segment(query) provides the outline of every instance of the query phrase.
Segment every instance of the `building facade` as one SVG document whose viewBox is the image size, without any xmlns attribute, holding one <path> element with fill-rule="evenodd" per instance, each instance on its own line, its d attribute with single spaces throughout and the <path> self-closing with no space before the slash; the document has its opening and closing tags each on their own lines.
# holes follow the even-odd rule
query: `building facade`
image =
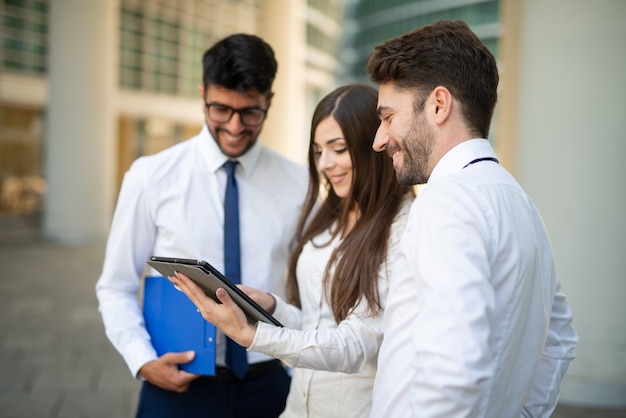
<svg viewBox="0 0 626 418">
<path fill-rule="evenodd" d="M 260 140 L 300 162 L 305 161 L 310 113 L 319 98 L 334 86 L 338 64 L 337 49 L 343 10 L 342 2 L 337 0 L 269 0 L 117 0 L 102 2 L 27 0 L 3 0 L 0 4 L 2 46 L 0 50 L 0 168 L 1 191 L 0 212 L 34 212 L 46 209 L 44 231 L 49 239 L 65 239 L 61 235 L 74 229 L 65 222 L 75 223 L 81 217 L 69 216 L 63 203 L 55 204 L 57 197 L 68 198 L 66 191 L 80 169 L 101 165 L 100 172 L 92 175 L 95 187 L 83 183 L 81 195 L 74 196 L 76 201 L 96 201 L 104 209 L 100 215 L 105 220 L 86 238 L 103 236 L 123 174 L 134 159 L 141 155 L 151 154 L 197 133 L 204 122 L 198 90 L 201 79 L 201 59 L 203 52 L 217 40 L 232 33 L 242 32 L 258 34 L 274 47 L 279 63 L 273 107 Z M 68 159 L 82 160 L 97 157 L 89 166 L 68 170 Z M 105 190 L 106 197 L 89 199 L 91 189 Z M 103 123 L 97 133 L 92 129 Z M 78 231 L 74 239 L 82 240 Z"/>
</svg>

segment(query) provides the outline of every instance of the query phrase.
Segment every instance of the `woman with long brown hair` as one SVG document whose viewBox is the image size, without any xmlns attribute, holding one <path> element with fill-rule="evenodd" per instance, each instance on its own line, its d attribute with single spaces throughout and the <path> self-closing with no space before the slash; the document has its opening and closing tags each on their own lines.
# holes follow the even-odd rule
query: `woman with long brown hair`
<svg viewBox="0 0 626 418">
<path fill-rule="evenodd" d="M 411 188 L 402 186 L 397 182 L 391 160 L 385 154 L 372 152 L 372 143 L 380 122 L 376 111 L 377 93 L 372 87 L 358 83 L 337 88 L 321 100 L 313 114 L 308 159 L 310 181 L 288 270 L 287 283 L 287 300 L 243 286 L 246 292 L 284 324 L 284 328 L 260 322 L 255 325 L 248 324 L 243 313 L 223 291 L 216 292 L 223 304 L 217 304 L 203 293 L 192 281 L 181 274 L 170 279 L 190 297 L 205 319 L 213 323 L 239 344 L 282 360 L 288 367 L 295 367 L 284 416 L 363 417 L 369 414 L 378 350 L 382 340 L 382 314 L 385 304 L 392 257 L 398 245 L 414 195 Z"/>
</svg>

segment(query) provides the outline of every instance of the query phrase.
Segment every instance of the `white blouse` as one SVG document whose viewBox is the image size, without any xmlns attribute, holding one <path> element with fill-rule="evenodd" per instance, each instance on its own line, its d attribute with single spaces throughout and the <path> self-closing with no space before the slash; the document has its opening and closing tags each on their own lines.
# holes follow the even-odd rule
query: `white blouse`
<svg viewBox="0 0 626 418">
<path fill-rule="evenodd" d="M 288 367 L 295 367 L 286 408 L 282 417 L 363 417 L 369 414 L 378 353 L 382 338 L 382 312 L 375 316 L 368 315 L 367 305 L 364 301 L 344 320 L 337 324 L 327 300 L 322 281 L 325 269 L 333 250 L 342 242 L 339 236 L 323 247 L 316 247 L 310 242 L 305 245 L 298 261 L 297 270 L 302 310 L 298 309 L 278 297 L 274 316 L 286 326 L 282 328 L 259 322 L 254 340 L 249 349 L 281 359 Z M 391 260 L 396 250 L 405 226 L 410 205 L 413 199 L 407 196 L 392 226 L 387 259 Z M 380 268 L 379 292 L 382 306 L 385 307 L 391 264 L 385 262 Z M 330 240 L 328 231 L 313 239 L 317 243 L 325 243 Z"/>
</svg>

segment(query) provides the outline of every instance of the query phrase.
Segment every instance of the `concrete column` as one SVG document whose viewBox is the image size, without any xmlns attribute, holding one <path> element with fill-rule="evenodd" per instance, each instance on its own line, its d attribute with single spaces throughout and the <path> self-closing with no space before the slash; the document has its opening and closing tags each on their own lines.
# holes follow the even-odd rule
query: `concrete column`
<svg viewBox="0 0 626 418">
<path fill-rule="evenodd" d="M 561 388 L 561 399 L 563 403 L 626 407 L 626 305 L 623 300 L 626 293 L 626 195 L 624 191 L 626 148 L 624 137 L 626 130 L 626 55 L 623 50 L 626 37 L 626 3 L 622 0 L 551 0 L 524 0 L 517 17 L 520 28 L 518 85 L 515 105 L 500 111 L 517 113 L 516 140 L 516 175 L 542 213 L 551 235 L 557 258 L 557 269 L 574 313 L 574 325 L 580 336 L 580 343 Z M 505 14 L 504 27 L 505 33 L 512 17 Z M 505 85 L 502 94 L 510 91 Z"/>
<path fill-rule="evenodd" d="M 520 77 L 521 33 L 522 27 L 520 18 L 523 2 L 518 0 L 501 0 L 500 7 L 501 34 L 499 40 L 499 57 L 498 61 L 500 81 L 499 85 L 497 109 L 494 115 L 495 120 L 496 136 L 495 147 L 500 163 L 515 176 L 516 174 L 519 108 L 519 89 Z"/>
<path fill-rule="evenodd" d="M 298 162 L 305 163 L 309 138 L 310 122 L 310 115 L 306 115 L 306 81 L 305 77 L 306 31 L 306 0 L 264 0 L 260 8 L 260 22 L 258 35 L 271 45 L 274 50 L 278 64 L 277 76 L 274 85 L 275 94 L 269 114 L 260 138 L 267 145 L 293 160 Z"/>
<path fill-rule="evenodd" d="M 95 1 L 73 0 L 57 0 L 50 2 L 49 19 L 49 96 L 45 142 L 45 175 L 48 185 L 44 217 L 44 238 L 63 243 L 79 243 L 103 239 L 108 231 L 115 198 L 115 152 L 116 148 L 115 103 L 118 88 L 117 84 L 119 0 Z"/>
</svg>

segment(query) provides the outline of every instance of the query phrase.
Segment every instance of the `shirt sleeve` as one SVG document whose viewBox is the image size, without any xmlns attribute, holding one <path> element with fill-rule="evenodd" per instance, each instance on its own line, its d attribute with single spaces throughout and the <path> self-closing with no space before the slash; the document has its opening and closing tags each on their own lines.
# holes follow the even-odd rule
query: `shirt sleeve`
<svg viewBox="0 0 626 418">
<path fill-rule="evenodd" d="M 378 353 L 378 349 L 382 340 L 382 323 L 380 315 L 372 317 L 362 317 L 356 314 L 351 314 L 335 328 L 304 330 L 277 327 L 266 323 L 258 323 L 255 337 L 249 349 L 260 352 L 282 360 L 289 367 L 297 367 L 348 373 L 359 372 Z"/>
<path fill-rule="evenodd" d="M 554 299 L 545 347 L 531 390 L 529 397 L 522 410 L 522 417 L 550 417 L 557 405 L 560 384 L 566 372 L 570 362 L 575 358 L 574 351 L 578 343 L 578 337 L 572 325 L 572 313 L 564 294 L 560 293 L 560 284 L 557 284 L 557 289 Z"/>
<path fill-rule="evenodd" d="M 300 309 L 293 305 L 286 303 L 281 297 L 276 294 L 272 293 L 272 295 L 276 302 L 275 310 L 274 311 L 273 316 L 286 327 L 296 329 L 301 329 L 302 325 L 302 313 Z"/>
<path fill-rule="evenodd" d="M 157 358 L 157 354 L 151 343 L 149 335 L 146 330 L 138 296 L 141 284 L 141 277 L 145 267 L 145 262 L 152 253 L 156 233 L 149 209 L 148 194 L 142 170 L 135 164 L 125 176 L 120 192 L 107 244 L 102 273 L 96 285 L 96 292 L 106 334 L 113 345 L 123 357 L 133 376 L 137 377 L 139 369 L 146 363 Z"/>
</svg>

